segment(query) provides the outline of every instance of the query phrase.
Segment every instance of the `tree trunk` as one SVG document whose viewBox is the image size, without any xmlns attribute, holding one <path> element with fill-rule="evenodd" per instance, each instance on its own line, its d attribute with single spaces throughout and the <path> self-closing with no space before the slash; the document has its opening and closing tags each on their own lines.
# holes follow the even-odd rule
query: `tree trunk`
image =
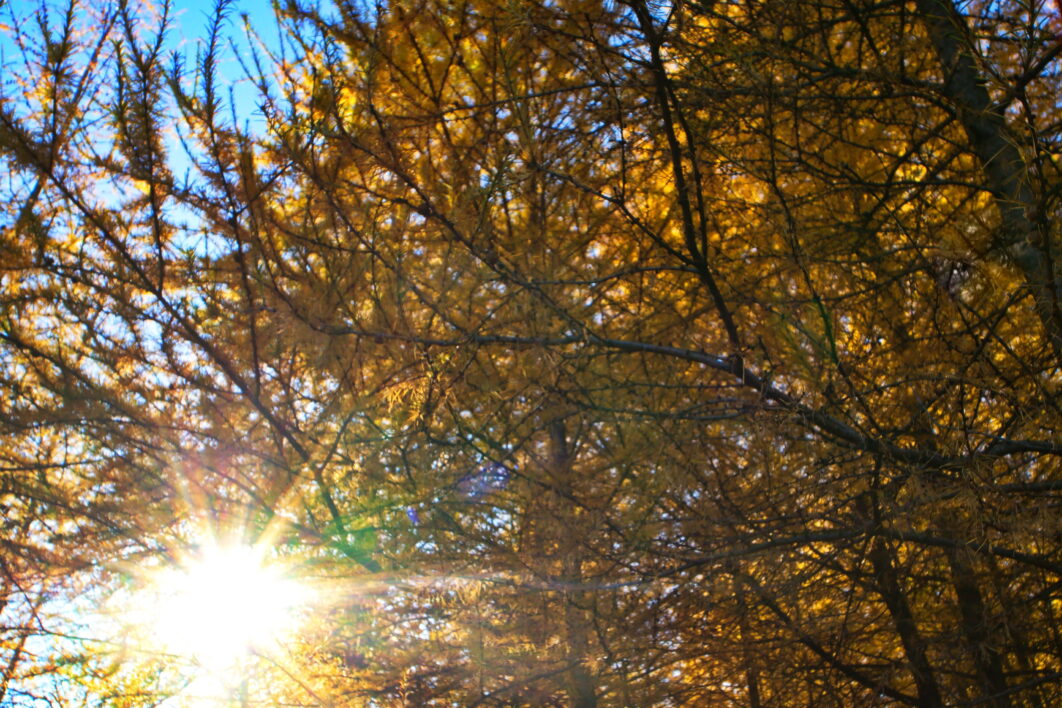
<svg viewBox="0 0 1062 708">
<path fill-rule="evenodd" d="M 1005 678 L 1001 654 L 993 645 L 986 621 L 986 611 L 974 569 L 965 549 L 947 548 L 946 553 L 961 615 L 961 629 L 974 663 L 977 675 L 984 694 L 985 705 L 995 708 L 1010 708 L 1011 703 L 1007 695 L 1008 687 Z"/>
<path fill-rule="evenodd" d="M 1062 277 L 1059 273 L 1050 234 L 1039 213 L 1038 201 L 1029 181 L 1030 173 L 1000 110 L 993 105 L 969 43 L 964 19 L 950 0 L 917 0 L 917 6 L 942 68 L 944 94 L 952 104 L 968 136 L 974 152 L 982 164 L 988 187 L 993 194 L 1000 216 L 1000 229 L 994 245 L 1003 250 L 1022 272 L 1026 285 L 1033 295 L 1037 313 L 1057 358 L 1062 359 Z"/>
<path fill-rule="evenodd" d="M 927 655 L 925 642 L 918 629 L 909 604 L 899 582 L 893 559 L 893 554 L 882 538 L 875 538 L 871 543 L 869 557 L 881 596 L 892 617 L 895 627 L 905 651 L 917 689 L 919 705 L 928 708 L 943 706 L 942 696 Z"/>
<path fill-rule="evenodd" d="M 562 579 L 565 629 L 567 644 L 569 702 L 572 708 L 597 708 L 597 698 L 593 680 L 587 665 L 589 654 L 589 635 L 586 611 L 582 605 L 588 600 L 582 588 L 583 583 L 578 512 L 579 508 L 570 508 L 565 538 L 558 540 L 564 547 Z M 571 459 L 564 422 L 559 419 L 550 423 L 549 431 L 550 457 L 554 477 L 566 497 L 570 497 L 573 492 L 571 481 Z"/>
</svg>

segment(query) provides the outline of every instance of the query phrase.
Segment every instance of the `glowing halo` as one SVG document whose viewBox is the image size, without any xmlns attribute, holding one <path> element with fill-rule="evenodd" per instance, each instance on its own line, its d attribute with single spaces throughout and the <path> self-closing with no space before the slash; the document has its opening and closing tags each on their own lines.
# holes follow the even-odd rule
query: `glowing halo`
<svg viewBox="0 0 1062 708">
<path fill-rule="evenodd" d="M 228 671 L 252 653 L 267 654 L 297 627 L 299 610 L 310 601 L 309 590 L 285 573 L 281 565 L 267 562 L 262 549 L 240 544 L 210 544 L 183 560 L 177 566 L 154 571 L 148 588 L 138 599 L 145 616 L 141 620 L 151 639 L 162 651 L 181 657 L 209 670 Z"/>
</svg>

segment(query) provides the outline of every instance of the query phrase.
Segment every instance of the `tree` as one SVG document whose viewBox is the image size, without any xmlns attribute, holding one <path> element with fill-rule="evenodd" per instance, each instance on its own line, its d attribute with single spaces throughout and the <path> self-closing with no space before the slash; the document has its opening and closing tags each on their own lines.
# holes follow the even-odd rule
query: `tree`
<svg viewBox="0 0 1062 708">
<path fill-rule="evenodd" d="M 248 123 L 222 69 L 231 5 L 219 2 L 195 62 L 167 61 L 168 3 L 154 19 L 122 2 L 80 27 L 73 3 L 58 23 L 41 9 L 36 30 L 13 35 L 28 92 L 0 106 L 0 148 L 9 169 L 2 331 L 5 528 L 3 566 L 5 693 L 76 690 L 133 705 L 177 690 L 165 666 L 123 661 L 108 645 L 60 639 L 85 614 L 64 601 L 77 586 L 100 598 L 191 543 L 204 526 L 272 543 L 334 592 L 284 667 L 259 668 L 258 699 L 312 704 L 625 705 L 1051 705 L 1059 696 L 1058 391 L 1062 347 L 1058 251 L 1058 10 L 1041 4 L 912 2 L 496 3 L 420 1 L 388 4 L 290 2 L 278 11 L 281 40 L 252 39 L 242 66 L 256 93 L 258 117 Z"/>
</svg>

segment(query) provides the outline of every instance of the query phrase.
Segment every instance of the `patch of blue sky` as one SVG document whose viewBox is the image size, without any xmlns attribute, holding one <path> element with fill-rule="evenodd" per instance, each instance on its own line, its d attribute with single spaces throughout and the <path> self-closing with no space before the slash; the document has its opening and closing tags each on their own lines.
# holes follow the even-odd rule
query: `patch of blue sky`
<svg viewBox="0 0 1062 708">
<path fill-rule="evenodd" d="M 281 34 L 271 3 L 253 0 L 236 0 L 227 4 L 218 31 L 215 68 L 218 89 L 219 117 L 250 137 L 262 137 L 267 130 L 259 84 L 264 80 L 268 85 L 270 69 L 268 55 L 279 53 Z M 184 68 L 188 80 L 201 66 L 202 58 L 208 50 L 210 33 L 217 19 L 218 3 L 204 0 L 174 0 L 172 7 L 173 19 L 168 35 L 170 56 Z M 231 251 L 234 243 L 210 232 L 200 214 L 194 209 L 179 203 L 169 205 L 168 219 L 181 226 L 174 241 L 175 246 L 198 257 L 217 258 Z M 207 159 L 202 147 L 187 131 L 188 125 L 178 118 L 167 138 L 166 147 L 170 169 L 176 181 L 195 192 L 199 174 L 196 162 L 204 163 Z M 257 76 L 256 54 L 262 57 L 261 75 Z M 189 91 L 196 89 L 193 82 L 183 87 Z"/>
<path fill-rule="evenodd" d="M 42 35 L 49 34 L 56 43 L 63 32 L 68 3 L 44 0 L 14 0 L 0 8 L 0 100 L 6 112 L 43 140 L 50 132 L 46 94 L 36 95 L 49 53 Z M 222 24 L 217 73 L 223 116 L 250 134 L 263 133 L 266 124 L 258 106 L 258 89 L 247 73 L 254 47 L 270 51 L 279 44 L 279 32 L 270 2 L 239 0 L 227 4 L 226 21 Z M 163 50 L 171 62 L 177 58 L 184 67 L 193 67 L 204 52 L 216 5 L 199 0 L 176 0 L 171 5 Z M 77 81 L 97 47 L 105 59 L 112 50 L 107 39 L 118 39 L 122 32 L 113 20 L 115 4 L 80 4 L 73 16 L 77 49 L 67 62 Z M 78 104 L 76 121 L 84 126 L 100 125 L 98 134 L 79 128 L 78 140 L 82 153 L 106 157 L 113 149 L 108 124 L 112 119 L 105 107 L 108 98 L 97 92 L 107 90 L 109 76 L 95 77 L 96 96 L 85 96 Z M 198 236 L 204 221 L 196 211 L 171 200 L 164 208 L 167 218 L 177 226 L 176 246 L 205 257 L 216 257 L 232 247 L 217 239 Z M 178 119 L 168 126 L 165 145 L 170 169 L 179 181 L 185 175 L 195 182 L 195 141 L 182 140 L 183 125 Z M 29 170 L 18 169 L 9 158 L 4 160 L 8 180 L 3 190 L 9 204 L 21 204 L 40 179 Z M 92 194 L 98 204 L 120 206 L 136 195 L 132 184 L 125 179 L 113 178 L 95 183 Z M 134 9 L 147 42 L 160 21 L 160 2 Z M 18 217 L 19 209 L 8 209 L 5 227 Z M 162 108 L 167 115 L 176 116 L 174 105 Z M 103 72 L 114 71 L 105 61 Z"/>
</svg>

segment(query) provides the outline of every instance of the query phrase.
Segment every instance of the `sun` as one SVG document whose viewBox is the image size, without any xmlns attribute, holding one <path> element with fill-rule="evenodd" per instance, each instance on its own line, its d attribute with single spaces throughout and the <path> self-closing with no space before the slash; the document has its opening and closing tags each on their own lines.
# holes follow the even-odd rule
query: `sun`
<svg viewBox="0 0 1062 708">
<path fill-rule="evenodd" d="M 281 564 L 269 562 L 262 548 L 237 544 L 219 545 L 211 544 L 190 555 L 176 566 L 154 573 L 145 601 L 148 617 L 146 628 L 163 651 L 182 657 L 210 670 L 228 670 L 253 653 L 268 654 L 297 628 L 299 614 L 310 600 L 308 589 L 289 575 Z"/>
</svg>

